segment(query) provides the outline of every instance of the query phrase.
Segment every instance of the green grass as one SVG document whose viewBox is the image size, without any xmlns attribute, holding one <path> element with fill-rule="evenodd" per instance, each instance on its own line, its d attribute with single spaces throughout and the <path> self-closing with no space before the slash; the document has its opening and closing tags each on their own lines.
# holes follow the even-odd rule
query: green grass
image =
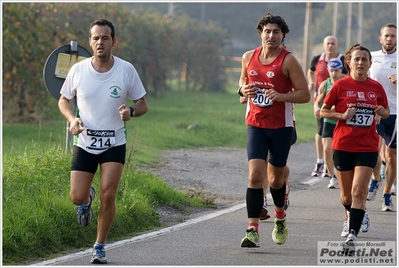
<svg viewBox="0 0 399 268">
<path fill-rule="evenodd" d="M 108 242 L 136 235 L 138 233 L 160 227 L 159 219 L 154 209 L 157 205 L 168 205 L 183 209 L 186 205 L 195 206 L 212 206 L 212 201 L 203 196 L 194 196 L 177 191 L 158 177 L 145 171 L 147 167 L 156 165 L 163 150 L 183 148 L 226 146 L 244 147 L 246 143 L 246 127 L 244 123 L 245 105 L 239 104 L 237 93 L 209 93 L 171 92 L 157 99 L 148 98 L 149 112 L 142 117 L 133 119 L 127 123 L 128 133 L 127 159 L 117 196 L 117 212 L 114 224 L 108 238 Z M 53 115 L 51 120 L 41 122 L 35 125 L 19 124 L 3 124 L 3 190 L 3 265 L 14 265 L 54 257 L 68 250 L 92 246 L 96 235 L 97 220 L 93 219 L 92 224 L 85 228 L 78 226 L 75 216 L 75 208 L 69 199 L 69 177 L 71 154 L 65 150 L 66 125 L 63 117 Z M 298 142 L 313 141 L 316 128 L 312 103 L 297 105 L 295 109 L 298 134 Z M 98 189 L 99 177 L 97 172 L 93 185 Z M 92 209 L 98 212 L 99 204 L 97 197 Z M 59 113 L 55 100 L 53 114 Z M 191 124 L 197 128 L 188 129 Z"/>
</svg>

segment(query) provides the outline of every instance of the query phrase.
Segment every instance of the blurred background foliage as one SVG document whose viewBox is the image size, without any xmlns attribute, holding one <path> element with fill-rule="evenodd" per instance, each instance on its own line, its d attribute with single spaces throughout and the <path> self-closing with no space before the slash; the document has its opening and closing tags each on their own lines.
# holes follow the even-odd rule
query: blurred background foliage
<svg viewBox="0 0 399 268">
<path fill-rule="evenodd" d="M 177 79 L 184 81 L 179 90 L 204 91 L 225 91 L 223 77 L 224 68 L 220 59 L 228 39 L 226 30 L 209 24 L 205 25 L 198 22 L 185 15 L 179 16 L 165 16 L 152 9 L 137 8 L 132 10 L 120 4 L 69 3 L 10 3 L 3 6 L 3 122 L 29 122 L 36 121 L 45 116 L 50 101 L 54 103 L 54 100 L 45 89 L 43 78 L 43 67 L 48 57 L 55 48 L 68 44 L 73 40 L 83 47 L 90 49 L 88 45 L 88 33 L 91 22 L 99 18 L 105 18 L 109 20 L 115 25 L 117 42 L 114 50 L 114 54 L 134 64 L 149 94 L 153 96 L 157 96 L 172 89 L 168 87 L 166 81 Z"/>
<path fill-rule="evenodd" d="M 150 96 L 159 97 L 171 90 L 186 91 L 226 91 L 226 80 L 231 79 L 238 82 L 240 64 L 239 60 L 244 52 L 260 45 L 259 38 L 255 29 L 258 20 L 269 11 L 284 18 L 290 27 L 290 31 L 286 39 L 288 48 L 301 61 L 304 44 L 305 3 L 286 3 L 282 2 L 268 3 L 252 2 L 240 3 L 202 2 L 183 3 L 152 2 L 124 3 L 44 2 L 40 3 L 18 2 L 3 3 L 3 123 L 19 122 L 24 123 L 35 122 L 48 118 L 51 114 L 49 106 L 54 105 L 55 100 L 46 90 L 43 79 L 43 69 L 48 56 L 57 48 L 73 41 L 88 49 L 88 33 L 91 22 L 99 18 L 105 18 L 113 22 L 116 28 L 117 44 L 114 49 L 114 54 L 132 63 L 137 69 Z M 347 43 L 352 44 L 359 41 L 372 50 L 380 49 L 378 38 L 379 30 L 385 23 L 397 21 L 397 2 L 362 3 L 361 14 L 359 3 L 353 3 L 348 13 L 348 3 L 339 2 L 336 24 L 341 54 L 345 52 Z M 312 9 L 311 32 L 310 41 L 312 54 L 322 53 L 322 38 L 332 33 L 333 15 L 333 3 L 314 3 Z M 357 39 L 361 30 L 361 41 Z"/>
</svg>

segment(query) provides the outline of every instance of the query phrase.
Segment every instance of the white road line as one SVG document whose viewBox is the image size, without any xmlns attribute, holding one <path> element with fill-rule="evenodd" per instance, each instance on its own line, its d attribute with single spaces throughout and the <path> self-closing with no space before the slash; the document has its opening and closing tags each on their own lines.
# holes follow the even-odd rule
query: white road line
<svg viewBox="0 0 399 268">
<path fill-rule="evenodd" d="M 303 182 L 300 184 L 303 184 L 311 186 L 321 181 L 322 179 L 318 177 L 315 177 L 311 179 Z"/>
<path fill-rule="evenodd" d="M 141 241 L 155 237 L 175 231 L 179 230 L 188 226 L 196 224 L 203 221 L 223 215 L 240 209 L 246 207 L 246 203 L 245 202 L 229 208 L 212 213 L 201 216 L 197 218 L 191 219 L 183 223 L 161 229 L 160 230 L 135 236 L 129 239 L 114 242 L 106 245 L 106 249 L 112 249 L 120 247 L 131 243 L 135 243 Z M 86 250 L 75 253 L 70 254 L 57 258 L 29 265 L 30 266 L 45 266 L 52 265 L 73 259 L 92 254 L 92 248 Z"/>
<path fill-rule="evenodd" d="M 118 241 L 112 243 L 106 244 L 106 249 L 112 249 L 116 248 L 132 243 L 134 243 L 148 239 L 162 235 L 196 224 L 203 221 L 223 215 L 246 207 L 246 203 L 245 202 L 229 208 L 212 213 L 201 216 L 197 218 L 191 219 L 183 223 L 161 229 L 160 230 L 135 236 L 129 239 Z M 53 265 L 73 259 L 74 259 L 92 254 L 92 248 L 86 250 L 73 253 L 57 258 L 29 265 L 30 266 L 49 266 Z M 300 183 L 311 186 L 322 180 L 318 177 L 314 177 L 309 180 Z M 266 196 L 269 200 L 273 197 L 269 194 Z"/>
</svg>

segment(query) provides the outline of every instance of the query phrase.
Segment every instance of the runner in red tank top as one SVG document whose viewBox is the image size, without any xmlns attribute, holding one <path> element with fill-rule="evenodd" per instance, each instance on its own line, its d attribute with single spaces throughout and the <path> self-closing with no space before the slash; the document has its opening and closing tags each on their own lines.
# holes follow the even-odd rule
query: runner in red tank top
<svg viewBox="0 0 399 268">
<path fill-rule="evenodd" d="M 285 192 L 286 188 L 284 177 L 293 131 L 293 103 L 309 103 L 310 97 L 305 76 L 299 62 L 290 52 L 283 48 L 281 44 L 290 29 L 282 17 L 269 13 L 260 19 L 257 28 L 262 44 L 260 47 L 243 54 L 241 75 L 239 83 L 238 95 L 248 97 L 246 120 L 247 128 L 247 148 L 249 172 L 248 179 L 248 186 L 246 195 L 248 226 L 245 237 L 241 241 L 241 247 L 259 247 L 259 235 L 258 230 L 260 213 L 263 205 L 263 181 L 265 176 L 265 164 L 268 157 L 268 172 L 267 176 L 274 205 L 274 213 L 275 221 L 272 235 L 273 241 L 277 244 L 282 244 L 286 241 L 288 234 L 286 226 L 286 215 L 284 207 Z"/>
</svg>

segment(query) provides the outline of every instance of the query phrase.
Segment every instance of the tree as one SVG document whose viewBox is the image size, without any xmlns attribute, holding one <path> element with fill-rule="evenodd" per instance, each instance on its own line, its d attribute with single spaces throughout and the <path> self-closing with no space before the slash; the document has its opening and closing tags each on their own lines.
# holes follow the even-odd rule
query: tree
<svg viewBox="0 0 399 268">
<path fill-rule="evenodd" d="M 52 46 L 52 31 L 39 31 L 38 29 L 47 28 L 45 22 L 41 16 L 44 11 L 49 14 L 58 12 L 52 8 L 53 4 L 42 5 L 38 5 L 34 3 L 26 4 L 19 3 L 11 5 L 3 5 L 3 101 L 3 119 L 14 118 L 18 121 L 30 121 L 31 115 L 35 113 L 39 102 L 44 101 L 40 104 L 46 106 L 47 92 L 42 90 L 43 84 L 41 80 L 40 71 L 46 59 L 42 56 L 48 48 Z M 29 16 L 26 16 L 26 10 L 29 10 Z"/>
<path fill-rule="evenodd" d="M 54 106 L 54 99 L 45 90 L 42 72 L 46 60 L 53 50 L 74 40 L 81 46 L 87 47 L 89 27 L 94 19 L 105 18 L 113 22 L 116 27 L 117 45 L 114 49 L 114 54 L 133 63 L 140 75 L 149 94 L 156 96 L 168 90 L 167 85 L 167 79 L 181 79 L 174 74 L 181 72 L 183 66 L 187 66 L 186 90 L 221 90 L 223 86 L 222 77 L 223 67 L 221 63 L 223 48 L 227 38 L 225 32 L 213 24 L 205 25 L 186 16 L 166 17 L 149 9 L 131 10 L 118 3 L 107 3 L 94 5 L 90 3 L 11 3 L 3 4 L 3 79 L 3 122 L 26 122 L 37 121 L 43 118 L 51 102 Z"/>
</svg>

